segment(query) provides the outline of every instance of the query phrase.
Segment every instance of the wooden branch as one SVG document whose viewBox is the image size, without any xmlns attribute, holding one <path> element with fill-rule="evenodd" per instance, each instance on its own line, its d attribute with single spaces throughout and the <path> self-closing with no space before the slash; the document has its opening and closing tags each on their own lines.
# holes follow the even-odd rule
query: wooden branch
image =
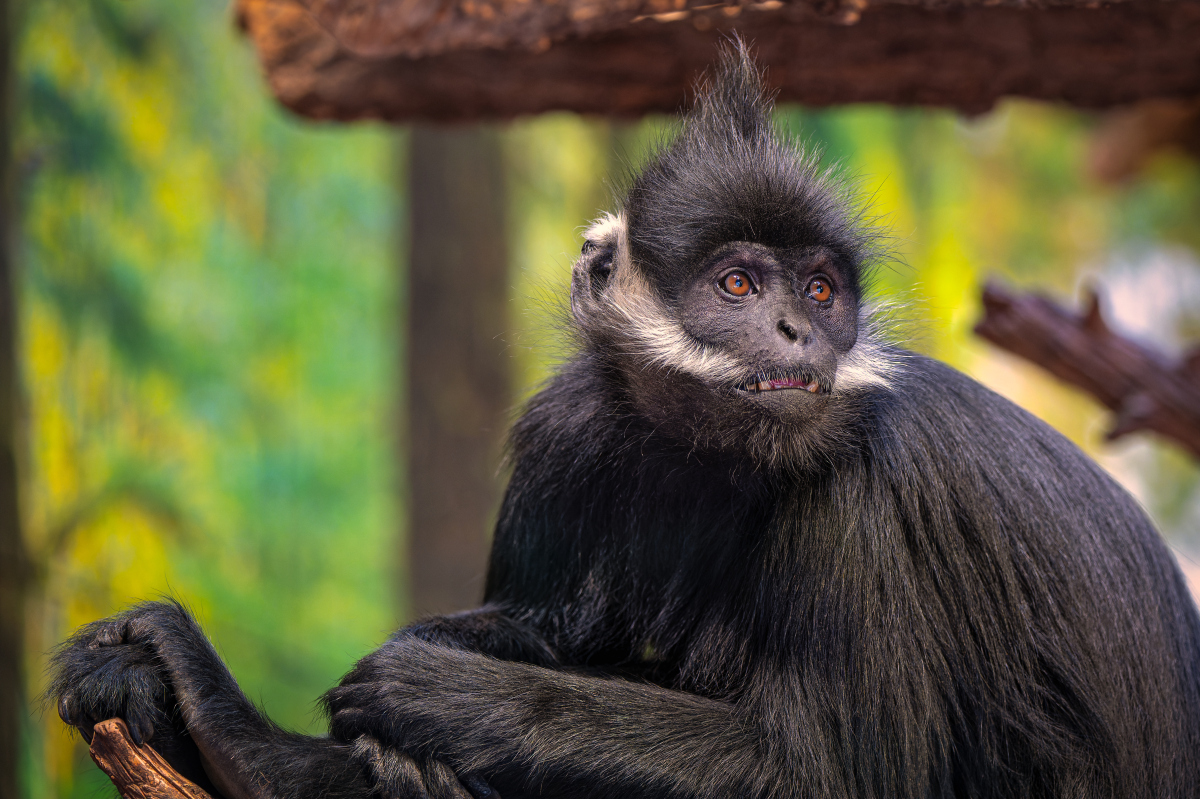
<svg viewBox="0 0 1200 799">
<path fill-rule="evenodd" d="M 1081 10 L 1094 12 L 1100 5 L 1094 0 L 719 0 L 495 0 L 294 0 L 308 9 L 318 23 L 350 53 L 358 57 L 383 58 L 398 56 L 417 58 L 472 49 L 544 51 L 552 43 L 606 35 L 642 23 L 659 24 L 767 13 L 778 22 L 830 23 L 841 26 L 854 26 L 866 15 L 895 6 L 928 11 L 952 10 L 963 15 L 1004 6 L 1029 17 L 1041 11 Z M 1132 5 L 1128 0 L 1112 0 L 1105 7 Z"/>
<path fill-rule="evenodd" d="M 209 794 L 177 773 L 151 746 L 135 744 L 124 722 L 115 718 L 96 724 L 90 750 L 93 760 L 110 778 L 124 799 L 213 799 Z"/>
<path fill-rule="evenodd" d="M 1043 296 L 1014 294 L 992 283 L 983 291 L 984 316 L 974 329 L 977 334 L 1000 347 L 1032 362 L 1064 381 L 1085 391 L 1116 413 L 1115 423 L 1107 435 L 1109 441 L 1140 430 L 1153 431 L 1181 445 L 1194 456 L 1200 459 L 1200 347 L 1179 361 L 1113 332 L 1104 321 L 1098 295 L 1092 290 L 1083 316 L 1072 313 Z"/>
<path fill-rule="evenodd" d="M 1200 96 L 1200 1 L 1107 3 L 1059 0 L 870 0 L 579 0 L 235 0 L 238 23 L 254 42 L 272 91 L 287 108 L 313 119 L 463 122 L 561 110 L 625 117 L 680 110 L 699 74 L 713 62 L 719 43 L 735 29 L 750 43 L 780 100 L 817 105 L 859 102 L 951 106 L 974 114 L 988 110 L 1000 96 L 1021 96 L 1102 109 L 1152 98 L 1188 99 Z"/>
</svg>

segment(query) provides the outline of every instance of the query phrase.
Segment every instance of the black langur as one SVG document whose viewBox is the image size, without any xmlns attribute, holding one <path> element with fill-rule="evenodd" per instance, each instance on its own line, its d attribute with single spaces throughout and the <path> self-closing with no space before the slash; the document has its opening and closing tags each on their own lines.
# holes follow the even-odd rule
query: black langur
<svg viewBox="0 0 1200 799">
<path fill-rule="evenodd" d="M 751 799 L 862 797 L 1195 797 L 1200 794 L 1200 620 L 1172 556 L 1135 502 L 1075 447 L 1039 421 L 956 371 L 887 343 L 864 302 L 875 241 L 843 188 L 772 128 L 770 99 L 744 46 L 726 52 L 673 139 L 635 177 L 618 210 L 590 228 L 573 274 L 571 304 L 579 351 L 533 400 L 511 434 L 512 475 L 497 524 L 483 605 L 474 611 L 428 619 L 399 631 L 325 696 L 331 736 L 315 739 L 280 731 L 246 699 L 191 617 L 173 604 L 147 604 L 84 628 L 58 652 L 52 693 L 63 718 L 88 736 L 95 720 L 118 715 L 188 775 L 230 799 L 337 797 L 747 797 Z"/>
</svg>

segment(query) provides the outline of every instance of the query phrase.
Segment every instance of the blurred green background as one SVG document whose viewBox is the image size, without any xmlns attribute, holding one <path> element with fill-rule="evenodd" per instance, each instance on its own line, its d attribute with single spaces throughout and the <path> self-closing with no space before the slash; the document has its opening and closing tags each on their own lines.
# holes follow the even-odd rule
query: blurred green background
<svg viewBox="0 0 1200 799">
<path fill-rule="evenodd" d="M 246 690 L 286 727 L 321 730 L 314 699 L 408 615 L 403 605 L 402 520 L 393 465 L 403 347 L 404 131 L 372 125 L 336 126 L 303 123 L 276 107 L 223 1 L 43 0 L 27 6 L 18 37 L 18 122 L 15 139 L 24 450 L 22 499 L 27 541 L 39 567 L 28 627 L 28 696 L 41 694 L 46 650 L 76 627 L 139 599 L 171 593 L 190 602 Z M 1013 101 L 975 120 L 937 111 L 855 107 L 832 110 L 780 109 L 782 122 L 854 178 L 894 237 L 895 261 L 880 274 L 879 298 L 893 303 L 916 348 L 951 362 L 1041 416 L 1091 452 L 1138 496 L 1177 548 L 1200 551 L 1200 471 L 1177 450 L 1144 438 L 1103 445 L 1106 416 L 1096 405 L 972 337 L 981 283 L 991 276 L 1074 303 L 1081 281 L 1103 285 L 1117 325 L 1171 352 L 1200 337 L 1200 168 L 1182 157 L 1162 154 L 1130 184 L 1113 188 L 1089 180 L 1084 164 L 1097 119 L 1084 113 Z M 550 114 L 502 127 L 510 193 L 511 312 L 505 337 L 520 395 L 526 397 L 564 352 L 551 320 L 585 222 L 610 203 L 609 177 L 638 162 L 668 121 L 621 124 Z M 23 789 L 28 797 L 110 795 L 111 787 L 55 715 L 33 704 L 24 737 Z"/>
</svg>

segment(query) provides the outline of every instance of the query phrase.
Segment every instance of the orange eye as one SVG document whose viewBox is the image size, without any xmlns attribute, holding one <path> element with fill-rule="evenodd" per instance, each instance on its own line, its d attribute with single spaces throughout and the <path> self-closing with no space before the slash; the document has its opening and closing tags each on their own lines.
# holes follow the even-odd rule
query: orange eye
<svg viewBox="0 0 1200 799">
<path fill-rule="evenodd" d="M 736 297 L 744 297 L 751 293 L 753 286 L 749 277 L 745 272 L 739 271 L 733 271 L 723 278 L 721 284 L 725 292 Z"/>
<path fill-rule="evenodd" d="M 807 292 L 810 297 L 815 300 L 821 302 L 827 301 L 832 295 L 832 290 L 827 281 L 820 278 L 818 278 L 811 281 L 807 288 Z"/>
</svg>

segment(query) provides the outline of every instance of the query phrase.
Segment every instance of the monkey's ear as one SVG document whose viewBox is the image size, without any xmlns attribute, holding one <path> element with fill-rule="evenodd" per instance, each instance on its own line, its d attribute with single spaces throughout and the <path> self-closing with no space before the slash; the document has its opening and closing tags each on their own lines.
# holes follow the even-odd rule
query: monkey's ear
<svg viewBox="0 0 1200 799">
<path fill-rule="evenodd" d="M 621 214 L 606 214 L 592 225 L 586 233 L 582 251 L 573 268 L 571 292 L 571 305 L 577 320 L 582 323 L 604 302 L 604 291 L 608 288 L 626 246 L 625 220 Z"/>
<path fill-rule="evenodd" d="M 616 253 L 616 245 L 588 240 L 584 245 L 581 255 L 574 265 L 571 286 L 571 307 L 578 322 L 585 323 L 604 302 L 604 291 L 609 285 L 615 265 Z"/>
</svg>

